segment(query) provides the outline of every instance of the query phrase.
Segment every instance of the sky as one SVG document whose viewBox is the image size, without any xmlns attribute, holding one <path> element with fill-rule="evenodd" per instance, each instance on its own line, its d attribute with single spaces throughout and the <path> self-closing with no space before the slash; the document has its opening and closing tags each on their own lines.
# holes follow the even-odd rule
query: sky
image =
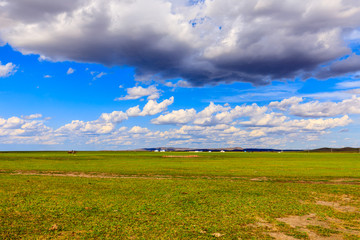
<svg viewBox="0 0 360 240">
<path fill-rule="evenodd" d="M 36 0 L 0 0 L 0 151 L 29 150 L 121 150 L 163 146 L 172 147 L 217 148 L 233 147 L 254 148 L 302 149 L 325 147 L 360 147 L 360 3 L 356 0 L 128 0 L 66 0 L 58 1 Z"/>
</svg>

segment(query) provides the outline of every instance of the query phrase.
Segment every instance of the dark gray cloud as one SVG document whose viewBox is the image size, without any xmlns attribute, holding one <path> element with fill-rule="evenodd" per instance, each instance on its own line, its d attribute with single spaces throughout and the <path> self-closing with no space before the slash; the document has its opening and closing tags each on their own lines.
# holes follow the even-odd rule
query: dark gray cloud
<svg viewBox="0 0 360 240">
<path fill-rule="evenodd" d="M 275 79 L 289 79 L 300 76 L 307 77 L 311 76 L 326 77 L 332 74 L 346 74 L 360 69 L 356 56 L 340 62 L 335 61 L 352 52 L 345 44 L 343 35 L 357 29 L 360 24 L 360 10 L 357 1 L 295 0 L 281 0 L 263 1 L 265 0 L 192 1 L 193 5 L 185 0 L 110 0 L 105 2 L 98 0 L 66 0 L 59 2 L 40 0 L 4 0 L 0 6 L 0 23 L 1 39 L 23 53 L 36 53 L 56 61 L 68 60 L 99 63 L 111 66 L 116 65 L 127 65 L 135 67 L 137 80 L 182 78 L 197 86 L 237 81 L 250 82 L 256 85 L 264 85 Z M 335 63 L 323 69 L 321 65 Z"/>
<path fill-rule="evenodd" d="M 360 69 L 360 56 L 354 54 L 343 60 L 339 61 L 337 61 L 329 66 L 322 69 L 319 72 L 319 73 L 315 75 L 319 78 L 323 78 L 323 79 L 337 76 L 349 73 L 353 73 L 359 71 Z"/>
</svg>

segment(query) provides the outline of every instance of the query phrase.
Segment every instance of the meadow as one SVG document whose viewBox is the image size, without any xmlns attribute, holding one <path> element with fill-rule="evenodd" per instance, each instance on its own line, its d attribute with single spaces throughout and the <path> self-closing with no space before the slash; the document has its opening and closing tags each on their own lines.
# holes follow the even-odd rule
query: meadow
<svg viewBox="0 0 360 240">
<path fill-rule="evenodd" d="M 98 152 L 79 152 L 73 155 L 66 152 L 1 152 L 0 157 L 0 239 L 217 239 L 360 239 L 360 153 L 244 153 L 240 152 L 212 153 Z"/>
</svg>

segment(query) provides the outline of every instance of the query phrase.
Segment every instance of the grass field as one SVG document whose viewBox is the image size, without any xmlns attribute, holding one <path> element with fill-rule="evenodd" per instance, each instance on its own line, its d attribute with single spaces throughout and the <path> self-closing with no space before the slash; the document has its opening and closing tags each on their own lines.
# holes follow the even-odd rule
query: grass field
<svg viewBox="0 0 360 240">
<path fill-rule="evenodd" d="M 80 152 L 74 155 L 63 152 L 15 152 L 13 153 L 0 153 L 0 239 L 151 239 L 352 239 L 360 239 L 360 154 L 351 153 L 176 153 L 122 152 Z M 195 154 L 199 157 L 185 158 L 184 156 Z"/>
</svg>

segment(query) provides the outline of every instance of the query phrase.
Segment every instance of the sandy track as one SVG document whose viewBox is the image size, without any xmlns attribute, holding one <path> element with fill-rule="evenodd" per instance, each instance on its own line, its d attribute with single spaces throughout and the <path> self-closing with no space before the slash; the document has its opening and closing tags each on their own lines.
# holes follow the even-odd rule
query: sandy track
<svg viewBox="0 0 360 240">
<path fill-rule="evenodd" d="M 118 178 L 135 179 L 174 179 L 178 178 L 187 179 L 218 179 L 241 180 L 245 180 L 257 182 L 265 182 L 288 183 L 313 184 L 339 185 L 360 185 L 360 179 L 348 178 L 350 179 L 343 178 L 339 179 L 323 180 L 312 181 L 296 180 L 281 180 L 273 179 L 265 177 L 256 177 L 258 178 L 239 176 L 203 176 L 171 175 L 122 175 L 107 173 L 92 172 L 88 173 L 80 172 L 72 172 L 50 171 L 30 171 L 16 170 L 12 171 L 6 170 L 0 170 L 0 174 L 21 175 L 47 176 L 62 177 L 71 177 L 94 178 L 101 178 L 114 179 Z"/>
</svg>

